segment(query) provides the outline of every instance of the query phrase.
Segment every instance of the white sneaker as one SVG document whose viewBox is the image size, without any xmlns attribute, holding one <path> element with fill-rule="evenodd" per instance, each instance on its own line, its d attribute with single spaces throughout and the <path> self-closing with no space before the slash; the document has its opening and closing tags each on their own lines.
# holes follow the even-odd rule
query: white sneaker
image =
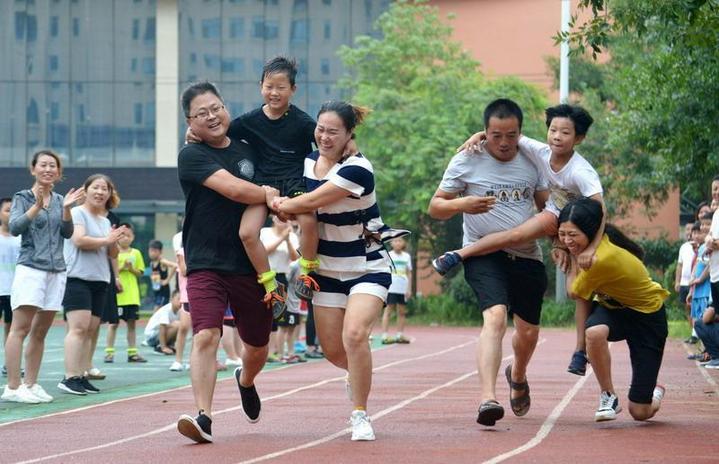
<svg viewBox="0 0 719 464">
<path fill-rule="evenodd" d="M 654 389 L 653 391 L 653 395 L 652 399 L 660 405 L 666 391 L 665 387 L 663 385 L 657 384 Z"/>
<path fill-rule="evenodd" d="M 35 383 L 33 386 L 27 387 L 30 392 L 43 403 L 47 403 L 52 402 L 54 398 L 45 391 L 41 385 Z"/>
<path fill-rule="evenodd" d="M 175 361 L 174 361 L 169 368 L 170 371 L 178 372 L 179 371 L 183 371 L 184 369 L 184 367 L 182 363 Z"/>
<path fill-rule="evenodd" d="M 237 366 L 241 367 L 243 364 L 242 359 L 240 358 L 235 359 L 229 358 L 227 358 L 225 362 L 225 365 L 229 367 L 230 366 Z"/>
<path fill-rule="evenodd" d="M 617 415 L 622 409 L 616 395 L 609 392 L 603 391 L 600 396 L 599 406 L 595 414 L 595 421 L 599 422 L 602 421 L 608 421 L 616 419 Z"/>
<path fill-rule="evenodd" d="M 25 384 L 21 384 L 17 389 L 10 389 L 8 385 L 5 386 L 3 393 L 0 397 L 0 399 L 11 402 L 25 403 L 32 404 L 37 404 L 42 401 L 34 395 L 27 387 Z"/>
<path fill-rule="evenodd" d="M 350 419 L 350 423 L 352 427 L 352 434 L 351 441 L 375 441 L 375 436 L 369 416 L 364 412 L 366 411 L 356 410 L 352 412 Z"/>
</svg>

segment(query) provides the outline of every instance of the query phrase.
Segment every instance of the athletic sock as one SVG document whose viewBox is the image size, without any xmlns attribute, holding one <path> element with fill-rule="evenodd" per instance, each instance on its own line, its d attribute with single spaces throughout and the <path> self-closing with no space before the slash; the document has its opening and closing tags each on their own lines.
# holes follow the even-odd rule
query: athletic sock
<svg viewBox="0 0 719 464">
<path fill-rule="evenodd" d="M 115 352 L 115 348 L 113 347 L 106 347 L 105 349 L 105 353 L 108 354 L 114 354 Z"/>
<path fill-rule="evenodd" d="M 266 293 L 270 293 L 277 289 L 276 272 L 270 270 L 258 275 L 258 283 L 261 283 L 264 287 Z"/>
<path fill-rule="evenodd" d="M 138 354 L 138 350 L 135 346 L 134 348 L 127 348 L 127 352 L 128 356 L 132 356 Z"/>
</svg>

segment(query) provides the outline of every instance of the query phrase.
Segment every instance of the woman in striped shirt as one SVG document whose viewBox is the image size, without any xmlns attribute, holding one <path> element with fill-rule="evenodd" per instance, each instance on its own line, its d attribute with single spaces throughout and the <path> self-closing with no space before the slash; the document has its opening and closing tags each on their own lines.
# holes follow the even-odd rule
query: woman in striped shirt
<svg viewBox="0 0 719 464">
<path fill-rule="evenodd" d="M 323 104 L 319 112 L 315 134 L 318 150 L 306 157 L 304 173 L 309 193 L 291 199 L 277 198 L 272 208 L 282 214 L 291 215 L 317 211 L 319 230 L 318 254 L 320 265 L 314 276 L 320 288 L 313 296 L 317 332 L 326 357 L 336 366 L 348 371 L 347 389 L 354 406 L 350 419 L 352 426 L 352 440 L 374 440 L 375 436 L 366 409 L 372 376 L 372 359 L 367 340 L 385 302 L 391 279 L 389 261 L 383 246 L 378 241 L 365 239 L 381 220 L 375 196 L 375 182 L 371 163 L 361 153 L 344 158 L 343 150 L 348 141 L 354 137 L 354 130 L 368 113 L 367 109 L 353 106 L 345 102 L 334 101 Z"/>
</svg>

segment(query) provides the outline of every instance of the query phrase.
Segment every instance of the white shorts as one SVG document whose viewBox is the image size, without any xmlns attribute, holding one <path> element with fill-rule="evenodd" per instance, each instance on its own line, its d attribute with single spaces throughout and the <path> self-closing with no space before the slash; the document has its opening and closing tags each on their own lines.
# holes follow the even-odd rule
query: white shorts
<svg viewBox="0 0 719 464">
<path fill-rule="evenodd" d="M 359 274 L 351 275 L 345 272 L 341 279 L 320 275 L 313 275 L 320 287 L 320 291 L 314 292 L 312 301 L 314 306 L 346 308 L 349 295 L 354 294 L 367 294 L 376 296 L 385 302 L 387 297 L 389 287 L 391 283 L 391 275 L 388 273 L 379 273 Z"/>
<path fill-rule="evenodd" d="M 21 306 L 31 306 L 48 311 L 57 311 L 62 309 L 62 303 L 65 290 L 67 274 L 65 271 L 61 272 L 50 272 L 36 269 L 23 265 L 17 265 L 15 271 L 11 292 L 11 307 L 14 310 Z"/>
</svg>

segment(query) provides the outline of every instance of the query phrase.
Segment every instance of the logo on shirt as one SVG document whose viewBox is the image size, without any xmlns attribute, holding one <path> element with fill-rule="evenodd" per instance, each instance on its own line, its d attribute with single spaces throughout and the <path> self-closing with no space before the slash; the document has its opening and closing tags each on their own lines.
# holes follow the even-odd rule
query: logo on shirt
<svg viewBox="0 0 719 464">
<path fill-rule="evenodd" d="M 241 176 L 249 179 L 253 179 L 255 174 L 255 168 L 253 163 L 247 159 L 243 159 L 237 163 L 238 169 Z"/>
</svg>

